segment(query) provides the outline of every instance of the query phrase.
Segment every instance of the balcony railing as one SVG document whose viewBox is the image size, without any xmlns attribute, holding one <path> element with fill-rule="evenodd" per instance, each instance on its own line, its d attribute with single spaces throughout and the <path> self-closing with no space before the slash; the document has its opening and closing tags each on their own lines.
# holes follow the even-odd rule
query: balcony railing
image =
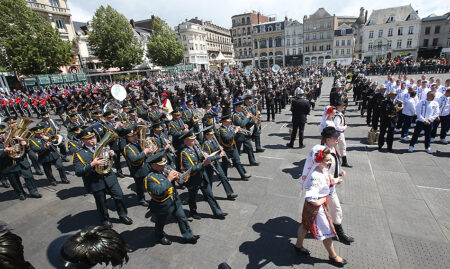
<svg viewBox="0 0 450 269">
<path fill-rule="evenodd" d="M 70 14 L 69 9 L 58 7 L 56 7 L 39 3 L 29 2 L 28 3 L 28 4 L 30 8 L 39 10 L 47 12 L 52 13 Z"/>
</svg>

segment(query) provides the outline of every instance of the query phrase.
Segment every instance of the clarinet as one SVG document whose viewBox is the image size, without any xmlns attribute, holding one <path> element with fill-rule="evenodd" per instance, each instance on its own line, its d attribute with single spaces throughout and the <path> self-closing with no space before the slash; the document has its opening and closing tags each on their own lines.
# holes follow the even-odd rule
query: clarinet
<svg viewBox="0 0 450 269">
<path fill-rule="evenodd" d="M 197 153 L 198 155 L 203 156 L 203 159 L 206 159 L 207 157 L 207 153 L 203 152 L 203 151 L 199 143 L 198 142 L 197 140 L 196 143 L 194 145 L 194 149 Z M 215 173 L 218 175 L 219 175 L 219 172 L 218 171 L 212 162 L 211 161 L 210 165 Z"/>
<path fill-rule="evenodd" d="M 221 152 L 224 151 L 223 147 L 221 145 L 218 141 L 215 135 L 213 137 L 214 140 L 217 144 Z M 224 156 L 227 162 L 230 163 L 231 163 L 231 161 L 229 157 L 228 157 L 226 153 L 225 156 Z"/>
</svg>

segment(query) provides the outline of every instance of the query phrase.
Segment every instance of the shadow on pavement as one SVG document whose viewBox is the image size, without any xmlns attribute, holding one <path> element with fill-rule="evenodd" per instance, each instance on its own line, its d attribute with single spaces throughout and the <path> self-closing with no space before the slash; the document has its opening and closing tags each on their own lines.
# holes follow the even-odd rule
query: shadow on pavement
<svg viewBox="0 0 450 269">
<path fill-rule="evenodd" d="M 248 241 L 241 244 L 239 248 L 240 252 L 248 256 L 249 260 L 249 264 L 247 264 L 246 268 L 262 268 L 271 263 L 276 267 L 281 267 L 283 266 L 290 267 L 301 264 L 308 264 L 313 265 L 319 263 L 325 263 L 329 262 L 326 260 L 310 257 L 299 256 L 294 249 L 290 241 L 290 237 L 295 239 L 299 223 L 291 218 L 283 216 L 268 220 L 266 223 L 257 223 L 252 226 L 255 232 L 259 233 L 260 237 L 254 241 Z"/>
<path fill-rule="evenodd" d="M 69 189 L 64 189 L 57 192 L 56 195 L 59 199 L 64 200 L 71 198 L 77 197 L 82 195 L 86 196 L 87 194 L 86 188 L 78 186 L 77 187 L 73 187 Z"/>
<path fill-rule="evenodd" d="M 299 179 L 302 173 L 304 165 L 306 160 L 304 159 L 299 162 L 295 162 L 293 163 L 294 167 L 292 168 L 288 168 L 282 169 L 282 172 L 285 173 L 290 174 L 293 179 Z"/>
<path fill-rule="evenodd" d="M 8 201 L 18 199 L 18 195 L 16 194 L 14 190 L 11 189 L 5 192 L 2 192 L 0 195 L 0 202 Z M 12 188 L 11 186 L 10 188 Z"/>
<path fill-rule="evenodd" d="M 121 235 L 127 244 L 128 246 L 133 252 L 139 249 L 143 249 L 152 247 L 156 245 L 156 241 L 154 235 L 153 236 L 154 231 L 154 227 L 139 227 L 135 229 L 122 232 Z"/>
<path fill-rule="evenodd" d="M 50 264 L 54 266 L 54 268 L 65 268 L 64 266 L 64 262 L 60 254 L 61 249 L 65 241 L 71 237 L 73 235 L 69 234 L 71 235 L 66 235 L 59 237 L 51 242 L 49 245 L 47 249 L 47 258 Z"/>
<path fill-rule="evenodd" d="M 87 226 L 92 225 L 100 225 L 99 217 L 97 211 L 95 210 L 87 210 L 89 211 L 84 211 L 76 214 L 74 215 L 68 215 L 64 217 L 57 222 L 57 226 L 58 230 L 62 233 L 67 233 L 80 230 L 81 229 Z"/>
</svg>

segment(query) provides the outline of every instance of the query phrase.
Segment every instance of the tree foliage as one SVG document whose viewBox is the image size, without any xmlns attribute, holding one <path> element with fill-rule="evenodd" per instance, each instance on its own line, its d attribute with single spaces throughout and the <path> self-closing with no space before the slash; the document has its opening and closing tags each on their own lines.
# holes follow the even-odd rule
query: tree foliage
<svg viewBox="0 0 450 269">
<path fill-rule="evenodd" d="M 93 54 L 97 56 L 104 68 L 118 67 L 122 70 L 129 70 L 135 65 L 141 63 L 143 54 L 143 50 L 140 42 L 134 34 L 132 27 L 124 15 L 121 14 L 109 5 L 107 7 L 101 6 L 97 9 L 92 21 L 92 30 L 89 34 L 88 42 L 93 51 Z"/>
<path fill-rule="evenodd" d="M 15 71 L 20 74 L 26 75 L 33 74 L 46 74 L 59 72 L 59 67 L 68 64 L 71 60 L 71 50 L 72 46 L 70 42 L 61 40 L 58 30 L 53 28 L 49 22 L 29 8 L 25 0 L 0 0 L 0 66 L 9 71 Z"/>
<path fill-rule="evenodd" d="M 164 21 L 158 17 L 154 17 L 153 23 L 152 34 L 150 41 L 148 44 L 148 56 L 156 65 L 165 66 L 172 66 L 178 64 L 183 60 L 184 54 L 184 47 L 180 41 L 176 39 L 176 35 Z"/>
</svg>

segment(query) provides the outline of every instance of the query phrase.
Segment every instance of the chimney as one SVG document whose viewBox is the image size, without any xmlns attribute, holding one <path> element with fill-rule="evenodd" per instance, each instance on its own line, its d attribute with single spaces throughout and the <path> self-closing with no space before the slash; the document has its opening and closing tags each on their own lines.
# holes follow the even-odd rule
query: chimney
<svg viewBox="0 0 450 269">
<path fill-rule="evenodd" d="M 362 7 L 361 6 L 360 11 L 359 17 L 363 17 L 364 15 L 364 7 Z"/>
<path fill-rule="evenodd" d="M 135 29 L 136 28 L 134 19 L 132 19 L 131 18 L 130 23 L 133 29 Z"/>
<path fill-rule="evenodd" d="M 367 9 L 365 12 L 364 23 L 368 22 L 367 21 L 368 13 Z"/>
<path fill-rule="evenodd" d="M 288 17 L 286 15 L 285 17 L 285 21 L 288 21 Z"/>
</svg>

